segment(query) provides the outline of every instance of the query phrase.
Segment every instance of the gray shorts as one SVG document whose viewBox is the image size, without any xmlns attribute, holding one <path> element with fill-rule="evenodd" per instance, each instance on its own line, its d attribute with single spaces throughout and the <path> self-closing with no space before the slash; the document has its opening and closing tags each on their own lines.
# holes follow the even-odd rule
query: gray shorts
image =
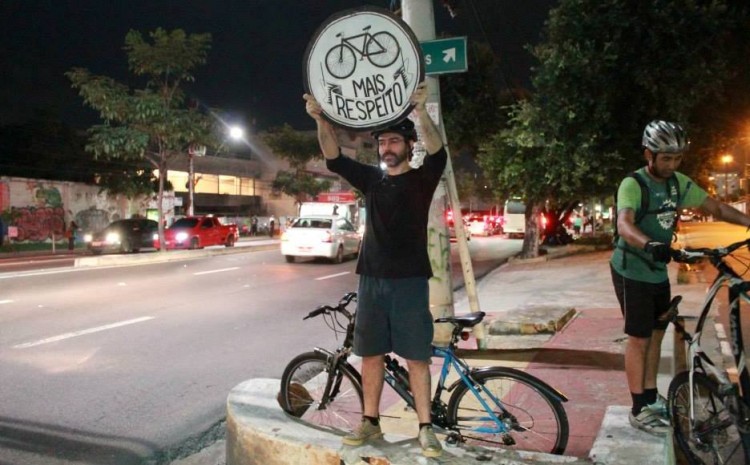
<svg viewBox="0 0 750 465">
<path fill-rule="evenodd" d="M 433 318 L 429 309 L 429 291 L 428 278 L 424 277 L 394 279 L 378 278 L 361 275 L 359 280 L 358 301 L 353 350 L 357 356 L 373 356 L 394 352 L 401 357 L 411 360 L 429 361 L 432 356 L 431 346 L 434 333 Z"/>
</svg>

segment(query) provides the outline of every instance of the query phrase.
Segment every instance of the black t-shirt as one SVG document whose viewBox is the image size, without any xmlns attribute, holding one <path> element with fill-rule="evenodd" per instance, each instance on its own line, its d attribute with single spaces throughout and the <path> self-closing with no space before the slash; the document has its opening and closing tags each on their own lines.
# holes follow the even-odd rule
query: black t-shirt
<svg viewBox="0 0 750 465">
<path fill-rule="evenodd" d="M 361 163 L 343 155 L 327 162 L 327 169 L 341 176 L 366 196 L 366 226 L 363 244 L 356 269 L 357 274 L 383 278 L 432 277 L 432 271 L 427 251 L 427 227 L 429 210 L 434 193 L 447 162 L 447 153 L 442 147 L 436 154 L 426 156 L 421 167 L 396 176 L 390 176 L 378 167 Z"/>
</svg>

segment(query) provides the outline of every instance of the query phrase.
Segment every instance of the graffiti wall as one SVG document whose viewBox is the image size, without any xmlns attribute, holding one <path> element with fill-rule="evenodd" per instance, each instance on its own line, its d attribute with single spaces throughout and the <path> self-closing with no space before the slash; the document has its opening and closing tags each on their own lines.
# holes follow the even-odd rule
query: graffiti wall
<svg viewBox="0 0 750 465">
<path fill-rule="evenodd" d="M 78 234 L 102 229 L 113 220 L 138 215 L 145 215 L 148 199 L 129 200 L 124 196 L 109 196 L 101 192 L 99 187 L 80 183 L 54 181 L 34 180 L 20 178 L 0 177 L 0 214 L 7 226 L 16 226 L 17 236 L 9 239 L 19 242 L 37 242 L 58 240 L 64 237 L 66 226 L 74 220 L 78 227 Z"/>
</svg>

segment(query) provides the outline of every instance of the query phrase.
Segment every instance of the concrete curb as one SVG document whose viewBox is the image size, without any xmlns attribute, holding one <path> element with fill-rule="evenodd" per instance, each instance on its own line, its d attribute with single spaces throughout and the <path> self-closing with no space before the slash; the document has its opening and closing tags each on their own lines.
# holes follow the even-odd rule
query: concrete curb
<svg viewBox="0 0 750 465">
<path fill-rule="evenodd" d="M 481 461 L 493 465 L 560 465 L 592 465 L 589 461 L 574 457 L 479 447 L 447 447 L 440 459 L 429 459 L 422 456 L 420 448 L 415 437 L 407 437 L 386 433 L 384 438 L 361 447 L 345 447 L 340 443 L 344 432 L 313 426 L 285 414 L 278 405 L 276 395 L 279 388 L 279 379 L 250 379 L 233 388 L 227 400 L 227 465 L 361 465 L 365 464 L 396 465 L 432 464 L 465 465 Z"/>
<path fill-rule="evenodd" d="M 493 316 L 488 319 L 486 335 L 519 335 L 552 334 L 562 329 L 576 314 L 576 310 L 571 307 L 549 306 L 539 306 L 515 309 L 511 312 L 506 312 L 502 315 Z"/>
<path fill-rule="evenodd" d="M 562 258 L 572 255 L 602 251 L 611 250 L 612 246 L 609 244 L 587 245 L 570 244 L 563 246 L 547 246 L 541 247 L 546 253 L 533 258 L 523 258 L 516 256 L 509 258 L 508 265 L 519 264 L 524 264 L 539 263 L 558 258 Z"/>
<path fill-rule="evenodd" d="M 163 263 L 203 258 L 210 256 L 262 251 L 278 249 L 279 244 L 269 244 L 265 245 L 238 247 L 226 247 L 222 249 L 204 249 L 184 251 L 178 250 L 145 254 L 113 255 L 88 256 L 76 258 L 74 263 L 74 267 L 114 266 L 125 266 L 158 263 Z"/>
<path fill-rule="evenodd" d="M 640 464 L 662 463 L 666 465 L 672 465 L 676 463 L 673 441 L 673 437 L 671 433 L 665 437 L 657 437 L 631 427 L 628 418 L 630 407 L 624 406 L 608 406 L 598 435 L 590 452 L 589 456 L 595 465 Z M 654 457 L 661 457 L 663 461 L 655 462 Z M 623 444 L 631 444 L 633 447 L 623 447 Z"/>
</svg>

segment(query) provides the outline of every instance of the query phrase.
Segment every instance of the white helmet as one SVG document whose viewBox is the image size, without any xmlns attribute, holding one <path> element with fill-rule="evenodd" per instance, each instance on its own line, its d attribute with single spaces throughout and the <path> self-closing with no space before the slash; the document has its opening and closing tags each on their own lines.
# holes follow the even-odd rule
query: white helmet
<svg viewBox="0 0 750 465">
<path fill-rule="evenodd" d="M 661 120 L 654 120 L 649 123 L 643 131 L 642 146 L 648 149 L 655 154 L 660 153 L 679 153 L 685 150 L 688 143 L 686 131 L 678 124 Z"/>
</svg>

